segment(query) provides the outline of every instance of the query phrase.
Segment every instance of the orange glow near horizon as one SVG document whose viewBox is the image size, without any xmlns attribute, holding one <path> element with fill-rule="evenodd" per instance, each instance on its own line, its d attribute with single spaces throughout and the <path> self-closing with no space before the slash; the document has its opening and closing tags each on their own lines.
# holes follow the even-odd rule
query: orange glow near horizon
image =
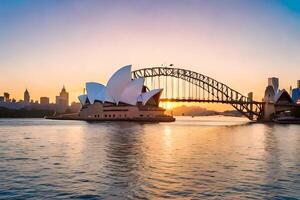
<svg viewBox="0 0 300 200">
<path fill-rule="evenodd" d="M 0 6 L 0 24 L 2 28 L 0 32 L 0 66 L 1 70 L 0 95 L 8 91 L 15 100 L 23 99 L 23 93 L 27 87 L 33 100 L 39 100 L 41 96 L 48 96 L 53 103 L 64 84 L 69 93 L 70 101 L 78 101 L 77 96 L 81 95 L 86 82 L 93 81 L 106 84 L 108 79 L 116 70 L 125 65 L 132 64 L 134 70 L 146 67 L 174 64 L 175 67 L 187 69 L 206 75 L 219 81 L 247 96 L 247 92 L 254 92 L 254 100 L 261 100 L 267 83 L 267 78 L 273 76 L 280 78 L 280 87 L 289 90 L 290 85 L 295 85 L 299 77 L 300 28 L 299 23 L 300 15 L 275 2 L 270 2 L 266 5 L 263 1 L 251 1 L 246 4 L 238 1 L 232 4 L 227 4 L 223 2 L 197 1 L 134 1 L 130 2 L 117 1 L 113 3 L 109 1 L 105 3 L 101 1 L 67 1 L 61 4 L 50 1 L 38 1 L 33 4 L 30 0 L 21 4 L 13 3 L 7 6 Z M 167 107 L 173 107 L 178 104 L 168 104 Z M 217 107 L 214 103 L 208 106 Z"/>
<path fill-rule="evenodd" d="M 177 103 L 169 102 L 162 102 L 164 103 L 160 103 L 160 106 L 168 110 L 170 110 L 176 107 L 177 107 L 176 104 Z"/>
<path fill-rule="evenodd" d="M 169 111 L 173 111 L 171 110 L 177 107 L 185 106 L 189 107 L 190 106 L 194 106 L 198 107 L 205 108 L 208 110 L 214 110 L 223 111 L 230 110 L 234 110 L 234 108 L 230 105 L 225 104 L 209 103 L 192 103 L 174 102 L 161 102 L 159 106 L 160 106 L 164 108 Z"/>
</svg>

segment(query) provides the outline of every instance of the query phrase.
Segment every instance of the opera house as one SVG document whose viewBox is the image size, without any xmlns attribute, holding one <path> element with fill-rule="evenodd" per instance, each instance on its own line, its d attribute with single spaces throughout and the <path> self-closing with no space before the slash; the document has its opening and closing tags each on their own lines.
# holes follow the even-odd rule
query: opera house
<svg viewBox="0 0 300 200">
<path fill-rule="evenodd" d="M 76 116 L 62 115 L 55 119 L 75 119 L 91 121 L 143 121 L 168 122 L 175 121 L 174 117 L 164 114 L 165 110 L 159 106 L 160 97 L 162 93 L 163 89 L 159 89 L 149 90 L 144 84 L 144 78 L 132 79 L 131 76 L 131 65 L 120 68 L 116 73 L 114 73 L 107 83 L 106 86 L 100 83 L 94 82 L 86 82 L 86 94 L 82 94 L 78 98 L 82 106 L 81 110 Z"/>
</svg>

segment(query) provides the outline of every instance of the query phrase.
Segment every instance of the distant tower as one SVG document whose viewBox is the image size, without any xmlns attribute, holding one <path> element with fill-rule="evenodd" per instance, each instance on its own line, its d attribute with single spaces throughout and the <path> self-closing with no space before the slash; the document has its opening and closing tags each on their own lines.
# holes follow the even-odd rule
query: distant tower
<svg viewBox="0 0 300 200">
<path fill-rule="evenodd" d="M 4 92 L 4 101 L 6 102 L 10 102 L 10 94 L 6 92 Z"/>
<path fill-rule="evenodd" d="M 30 95 L 27 89 L 26 89 L 24 93 L 24 103 L 29 103 L 30 101 Z"/>
<path fill-rule="evenodd" d="M 9 98 L 9 93 L 5 92 L 4 93 L 4 100 L 5 102 L 9 102 L 10 101 Z"/>
<path fill-rule="evenodd" d="M 272 78 L 268 78 L 268 86 L 272 86 L 276 95 L 277 91 L 278 93 L 279 85 L 279 79 L 275 77 L 270 77 Z"/>
<path fill-rule="evenodd" d="M 275 94 L 274 87 L 272 85 L 268 85 L 265 90 L 264 101 L 265 102 L 273 103 L 274 102 Z"/>
<path fill-rule="evenodd" d="M 59 112 L 63 112 L 66 111 L 67 107 L 68 109 L 69 103 L 69 94 L 66 90 L 64 85 L 61 91 L 59 96 L 56 96 L 56 105 L 59 107 L 57 107 Z"/>
<path fill-rule="evenodd" d="M 293 102 L 298 104 L 299 103 L 300 105 L 300 80 L 298 80 L 297 83 L 297 88 L 294 88 L 292 91 L 292 98 Z"/>
<path fill-rule="evenodd" d="M 69 94 L 70 93 L 66 92 L 65 86 L 64 85 L 60 93 L 60 97 L 65 100 L 66 105 L 69 106 Z"/>
</svg>

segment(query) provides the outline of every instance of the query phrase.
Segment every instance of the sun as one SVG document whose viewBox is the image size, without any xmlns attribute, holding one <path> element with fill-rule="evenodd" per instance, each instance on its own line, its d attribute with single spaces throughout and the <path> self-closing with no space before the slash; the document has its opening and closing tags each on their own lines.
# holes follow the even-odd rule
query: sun
<svg viewBox="0 0 300 200">
<path fill-rule="evenodd" d="M 165 102 L 161 103 L 161 106 L 166 109 L 169 110 L 173 109 L 175 107 L 173 102 Z"/>
</svg>

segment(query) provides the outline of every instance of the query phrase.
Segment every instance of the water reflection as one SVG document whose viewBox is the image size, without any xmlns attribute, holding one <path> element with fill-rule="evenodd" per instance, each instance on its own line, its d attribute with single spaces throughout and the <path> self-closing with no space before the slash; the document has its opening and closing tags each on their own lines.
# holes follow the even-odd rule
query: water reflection
<svg viewBox="0 0 300 200">
<path fill-rule="evenodd" d="M 300 143 L 299 126 L 288 126 L 253 124 L 249 124 L 245 121 L 225 118 L 224 120 L 218 118 L 214 125 L 213 118 L 201 120 L 201 118 L 183 118 L 174 123 L 147 124 L 129 123 L 100 123 L 41 121 L 0 121 L 0 198 L 66 198 L 147 199 L 160 199 L 164 198 L 179 199 L 203 199 L 210 198 L 243 199 L 249 198 L 254 199 L 300 197 L 300 175 L 299 171 L 300 163 Z"/>
<path fill-rule="evenodd" d="M 141 137 L 143 133 L 143 125 L 135 123 L 130 123 L 122 122 L 118 124 L 113 123 L 108 125 L 109 126 L 107 135 L 108 139 L 105 145 L 106 159 L 104 164 L 106 180 L 107 187 L 104 193 L 107 197 L 113 194 L 116 196 L 128 196 L 133 189 L 136 185 L 140 176 L 138 172 L 143 165 L 143 157 Z"/>
</svg>

